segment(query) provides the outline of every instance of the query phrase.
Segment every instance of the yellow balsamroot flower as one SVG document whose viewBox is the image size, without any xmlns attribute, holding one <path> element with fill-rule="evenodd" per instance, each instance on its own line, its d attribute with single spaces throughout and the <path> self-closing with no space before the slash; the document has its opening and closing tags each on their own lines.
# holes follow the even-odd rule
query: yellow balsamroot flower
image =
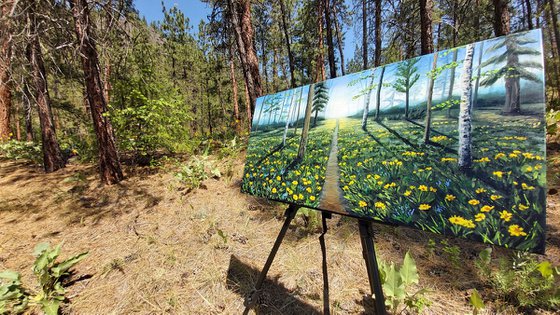
<svg viewBox="0 0 560 315">
<path fill-rule="evenodd" d="M 277 189 L 276 188 L 272 188 L 271 192 L 273 193 L 277 193 Z"/>
<path fill-rule="evenodd" d="M 501 171 L 495 171 L 494 170 L 493 175 L 499 178 L 502 178 L 504 173 Z"/>
<path fill-rule="evenodd" d="M 368 204 L 364 201 L 360 200 L 359 202 L 359 206 L 362 207 L 366 207 L 367 205 Z"/>
<path fill-rule="evenodd" d="M 479 222 L 484 220 L 486 217 L 486 215 L 482 213 L 479 213 L 475 215 L 475 221 Z"/>
<path fill-rule="evenodd" d="M 386 205 L 382 202 L 375 202 L 375 207 L 381 209 L 386 209 Z"/>
<path fill-rule="evenodd" d="M 497 195 L 491 195 L 491 200 L 495 201 L 502 198 L 501 196 Z"/>
<path fill-rule="evenodd" d="M 528 207 L 530 206 L 522 205 L 524 204 L 519 204 L 518 208 L 519 208 L 520 211 L 524 211 L 530 208 Z"/>
<path fill-rule="evenodd" d="M 428 191 L 428 187 L 425 185 L 421 185 L 417 188 L 421 191 L 426 192 Z"/>
<path fill-rule="evenodd" d="M 480 201 L 479 201 L 475 199 L 472 199 L 468 201 L 469 204 L 474 206 L 480 204 Z"/>
<path fill-rule="evenodd" d="M 527 234 L 524 230 L 523 228 L 516 224 L 509 226 L 508 231 L 511 236 L 526 236 Z"/>
<path fill-rule="evenodd" d="M 452 201 L 456 199 L 456 196 L 449 194 L 447 194 L 445 198 L 446 201 Z"/>
<path fill-rule="evenodd" d="M 483 188 L 478 188 L 477 190 L 476 188 L 476 193 L 479 194 L 486 192 L 487 190 Z"/>
<path fill-rule="evenodd" d="M 505 222 L 509 222 L 510 221 L 512 217 L 512 213 L 511 213 L 506 210 L 502 210 L 504 211 L 500 212 L 500 218 L 504 220 Z"/>
<path fill-rule="evenodd" d="M 430 205 L 426 204 L 422 204 L 419 206 L 419 210 L 421 210 L 425 211 L 430 209 L 431 207 Z"/>
<path fill-rule="evenodd" d="M 481 209 L 480 211 L 483 212 L 489 212 L 495 208 L 494 206 L 484 205 Z"/>
<path fill-rule="evenodd" d="M 407 197 L 411 195 L 411 191 L 409 190 L 407 190 L 404 192 L 404 196 Z"/>
<path fill-rule="evenodd" d="M 316 197 L 315 196 L 311 196 L 308 198 L 312 201 L 315 201 L 316 199 Z"/>
</svg>

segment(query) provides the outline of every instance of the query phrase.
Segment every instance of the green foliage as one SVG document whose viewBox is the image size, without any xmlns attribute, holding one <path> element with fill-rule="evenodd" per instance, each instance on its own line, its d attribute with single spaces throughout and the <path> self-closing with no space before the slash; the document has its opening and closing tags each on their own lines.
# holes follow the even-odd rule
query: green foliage
<svg viewBox="0 0 560 315">
<path fill-rule="evenodd" d="M 480 310 L 480 309 L 484 308 L 484 303 L 479 293 L 476 289 L 473 289 L 473 290 L 469 299 L 470 304 L 473 306 L 473 315 L 477 315 Z"/>
<path fill-rule="evenodd" d="M 0 314 L 5 314 L 9 311 L 17 314 L 25 311 L 28 306 L 40 306 L 43 311 L 46 315 L 54 315 L 58 314 L 60 305 L 65 299 L 65 290 L 62 280 L 66 277 L 70 275 L 70 269 L 86 257 L 88 253 L 84 252 L 69 258 L 61 262 L 57 261 L 61 249 L 62 243 L 53 248 L 47 243 L 40 243 L 35 248 L 33 254 L 36 258 L 32 269 L 37 278 L 39 284 L 39 288 L 36 293 L 30 293 L 30 291 L 24 288 L 20 280 L 20 274 L 12 271 L 5 271 L 0 273 L 0 293 Z"/>
<path fill-rule="evenodd" d="M 538 307 L 558 310 L 560 306 L 560 267 L 552 265 L 549 261 L 544 260 L 539 262 L 533 255 L 521 252 L 517 252 L 511 257 L 503 258 L 499 259 L 497 268 L 492 267 L 491 250 L 488 249 L 481 252 L 476 262 L 476 265 L 483 279 L 490 285 L 499 298 L 518 307 Z"/>
<path fill-rule="evenodd" d="M 379 268 L 386 305 L 392 310 L 394 314 L 403 313 L 407 310 L 411 310 L 415 312 L 420 313 L 424 307 L 428 306 L 432 303 L 424 295 L 429 291 L 425 289 L 417 289 L 413 286 L 419 284 L 419 278 L 415 261 L 407 251 L 400 267 L 393 263 L 379 262 Z"/>
<path fill-rule="evenodd" d="M 188 189 L 197 189 L 201 187 L 202 182 L 210 177 L 217 178 L 221 178 L 221 173 L 219 168 L 215 167 L 211 161 L 209 161 L 207 153 L 200 156 L 195 156 L 175 174 L 175 178 L 176 178 Z"/>
<path fill-rule="evenodd" d="M 10 140 L 0 144 L 0 154 L 4 155 L 7 158 L 11 159 L 18 160 L 22 159 L 29 160 L 37 164 L 41 164 L 43 160 L 41 146 L 39 143 L 31 142 L 27 142 L 14 140 Z"/>
<path fill-rule="evenodd" d="M 442 250 L 446 257 L 448 261 L 450 261 L 454 267 L 458 269 L 461 268 L 462 264 L 460 257 L 461 251 L 459 247 L 455 245 L 450 245 L 446 239 L 445 239 L 440 242 L 442 246 Z"/>
<path fill-rule="evenodd" d="M 558 142 L 560 139 L 560 130 L 558 127 L 558 125 L 560 121 L 560 111 L 552 109 L 550 109 L 546 114 L 546 126 L 547 136 L 548 136 Z"/>
<path fill-rule="evenodd" d="M 421 76 L 417 73 L 418 69 L 415 65 L 419 62 L 420 58 L 413 58 L 402 62 L 398 64 L 397 69 L 396 77 L 397 77 L 393 86 L 395 90 L 401 93 L 407 93 L 413 85 L 417 82 L 420 77 Z"/>
</svg>

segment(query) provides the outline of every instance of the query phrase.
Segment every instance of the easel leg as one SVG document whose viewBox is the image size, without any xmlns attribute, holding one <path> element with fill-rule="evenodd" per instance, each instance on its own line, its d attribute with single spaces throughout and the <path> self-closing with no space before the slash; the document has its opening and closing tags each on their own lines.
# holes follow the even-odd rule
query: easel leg
<svg viewBox="0 0 560 315">
<path fill-rule="evenodd" d="M 372 225 L 370 221 L 359 220 L 359 227 L 364 258 L 366 263 L 367 270 L 371 291 L 375 296 L 375 307 L 376 315 L 386 314 L 384 297 L 382 289 L 382 286 L 377 263 L 373 239 L 374 234 Z"/>
<path fill-rule="evenodd" d="M 328 276 L 327 255 L 326 250 L 325 235 L 328 229 L 327 226 L 327 219 L 333 218 L 330 213 L 322 212 L 322 233 L 319 238 L 322 254 L 323 283 L 324 284 L 323 297 L 323 311 L 325 315 L 330 315 L 329 289 Z"/>
<path fill-rule="evenodd" d="M 253 291 L 245 301 L 245 309 L 243 314 L 248 314 L 249 310 L 253 307 L 260 293 L 260 291 L 277 252 L 283 240 L 291 222 L 294 218 L 296 214 L 299 207 L 295 205 L 289 205 L 289 206 L 285 213 L 286 218 L 272 249 L 256 283 L 255 288 Z"/>
</svg>

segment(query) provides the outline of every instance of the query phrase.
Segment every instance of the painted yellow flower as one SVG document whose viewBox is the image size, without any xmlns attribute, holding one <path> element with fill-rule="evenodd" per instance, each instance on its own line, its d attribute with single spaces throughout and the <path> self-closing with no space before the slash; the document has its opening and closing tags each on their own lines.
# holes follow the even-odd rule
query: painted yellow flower
<svg viewBox="0 0 560 315">
<path fill-rule="evenodd" d="M 271 192 L 273 193 L 277 193 L 277 189 L 276 188 L 272 188 Z"/>
<path fill-rule="evenodd" d="M 375 202 L 375 207 L 381 209 L 386 209 L 386 205 L 382 202 Z"/>
<path fill-rule="evenodd" d="M 495 155 L 495 159 L 499 159 L 504 157 L 507 156 L 503 153 L 499 153 Z"/>
<path fill-rule="evenodd" d="M 480 201 L 479 201 L 475 199 L 472 199 L 468 201 L 469 204 L 474 206 L 480 204 Z"/>
<path fill-rule="evenodd" d="M 456 199 L 456 196 L 455 196 L 451 194 L 447 194 L 445 198 L 446 201 L 452 201 Z"/>
<path fill-rule="evenodd" d="M 494 206 L 484 205 L 481 209 L 480 211 L 483 212 L 489 212 L 495 208 Z"/>
<path fill-rule="evenodd" d="M 407 197 L 411 195 L 411 191 L 409 190 L 407 190 L 404 192 L 404 196 Z"/>
<path fill-rule="evenodd" d="M 419 206 L 419 210 L 421 210 L 425 211 L 430 209 L 431 207 L 430 205 L 426 204 L 422 204 Z"/>
<path fill-rule="evenodd" d="M 502 198 L 501 196 L 497 195 L 491 195 L 491 200 L 495 201 Z"/>
<path fill-rule="evenodd" d="M 366 207 L 367 205 L 368 204 L 364 201 L 360 200 L 359 202 L 359 206 L 362 207 Z"/>
<path fill-rule="evenodd" d="M 518 207 L 520 211 L 524 211 L 530 208 L 529 207 L 529 206 L 521 204 L 520 203 Z"/>
<path fill-rule="evenodd" d="M 459 216 L 453 216 L 448 219 L 452 224 L 460 225 L 459 223 L 463 221 L 465 219 Z"/>
<path fill-rule="evenodd" d="M 304 197 L 301 193 L 298 195 L 298 199 L 303 200 L 304 198 Z"/>
<path fill-rule="evenodd" d="M 427 192 L 428 191 L 428 187 L 425 185 L 421 185 L 417 188 L 420 190 L 424 192 Z"/>
<path fill-rule="evenodd" d="M 298 195 L 297 194 L 293 194 L 292 199 L 293 197 L 293 200 L 297 201 L 298 199 Z"/>
<path fill-rule="evenodd" d="M 487 190 L 483 188 L 478 188 L 477 190 L 476 188 L 476 193 L 479 194 L 486 192 Z"/>
<path fill-rule="evenodd" d="M 293 180 L 295 181 L 292 182 L 293 187 L 294 186 L 298 185 L 298 181 Z"/>
<path fill-rule="evenodd" d="M 504 211 L 500 212 L 500 218 L 504 220 L 505 222 L 509 222 L 510 221 L 512 217 L 512 213 L 511 213 L 506 210 L 502 210 Z"/>
<path fill-rule="evenodd" d="M 486 217 L 486 215 L 482 213 L 479 213 L 475 215 L 475 221 L 479 222 L 484 220 Z"/>
<path fill-rule="evenodd" d="M 534 186 L 530 186 L 525 183 L 522 183 L 521 185 L 523 190 L 534 190 L 535 188 Z"/>
<path fill-rule="evenodd" d="M 476 225 L 471 221 L 473 220 L 464 220 L 463 225 L 464 227 L 472 229 L 475 228 Z"/>
<path fill-rule="evenodd" d="M 431 187 L 428 189 L 432 192 L 437 192 L 437 188 L 433 187 Z"/>
<path fill-rule="evenodd" d="M 306 190 L 309 194 L 310 193 L 312 192 L 312 189 L 309 187 L 307 187 Z"/>
<path fill-rule="evenodd" d="M 493 175 L 499 178 L 502 178 L 504 173 L 501 171 L 495 171 L 494 170 Z"/>
<path fill-rule="evenodd" d="M 526 236 L 527 234 L 524 230 L 523 228 L 516 224 L 509 226 L 508 231 L 511 236 Z"/>
<path fill-rule="evenodd" d="M 315 196 L 311 196 L 308 198 L 312 201 L 315 201 L 316 199 L 316 197 Z"/>
</svg>

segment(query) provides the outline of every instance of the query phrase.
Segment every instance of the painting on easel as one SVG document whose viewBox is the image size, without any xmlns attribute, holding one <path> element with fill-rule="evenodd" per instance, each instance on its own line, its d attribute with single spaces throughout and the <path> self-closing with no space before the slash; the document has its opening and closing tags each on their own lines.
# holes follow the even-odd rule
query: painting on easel
<svg viewBox="0 0 560 315">
<path fill-rule="evenodd" d="M 545 128 L 544 82 L 542 36 L 539 29 L 488 40 L 375 68 L 259 98 L 256 105 L 242 186 L 244 192 L 274 200 L 375 221 L 408 226 L 445 235 L 451 235 L 520 250 L 543 252 L 546 204 Z"/>
</svg>

